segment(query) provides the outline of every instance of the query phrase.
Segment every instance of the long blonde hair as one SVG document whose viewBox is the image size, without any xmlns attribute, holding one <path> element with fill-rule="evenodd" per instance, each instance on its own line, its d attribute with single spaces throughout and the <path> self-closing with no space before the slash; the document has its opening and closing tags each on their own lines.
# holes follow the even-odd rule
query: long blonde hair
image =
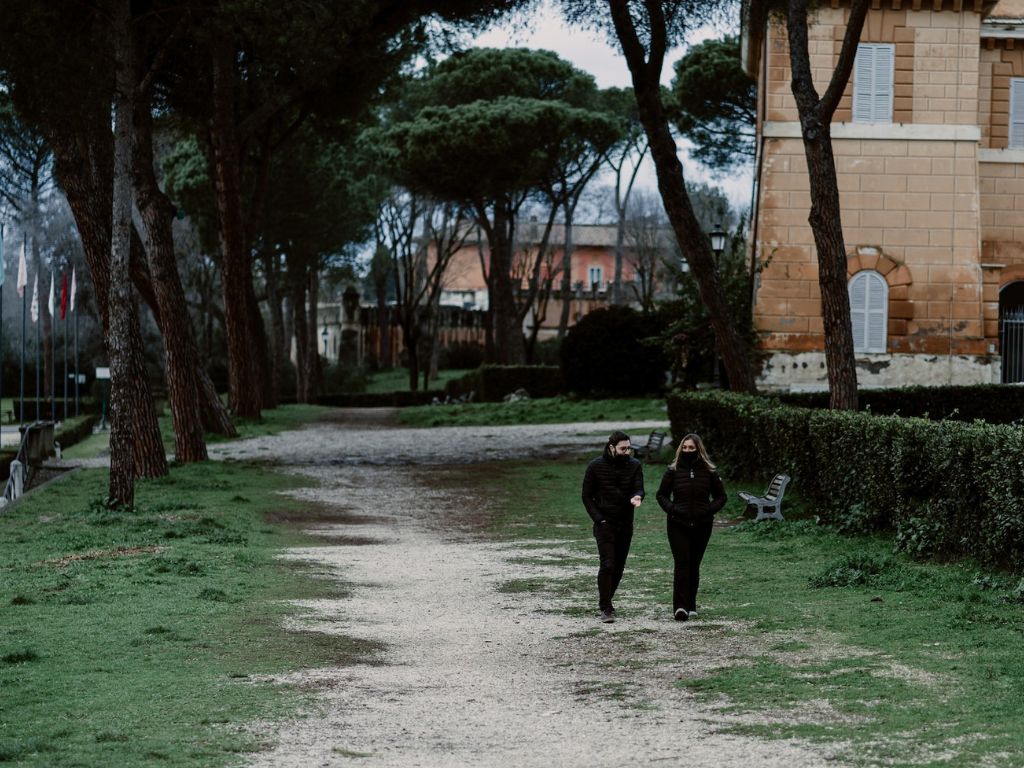
<svg viewBox="0 0 1024 768">
<path fill-rule="evenodd" d="M 688 433 L 681 439 L 677 448 L 673 462 L 669 465 L 669 469 L 675 470 L 677 468 L 682 451 L 683 444 L 688 440 L 692 440 L 695 444 L 697 448 L 697 452 L 701 460 L 709 470 L 715 470 L 716 466 L 710 459 L 702 440 L 696 433 Z"/>
</svg>

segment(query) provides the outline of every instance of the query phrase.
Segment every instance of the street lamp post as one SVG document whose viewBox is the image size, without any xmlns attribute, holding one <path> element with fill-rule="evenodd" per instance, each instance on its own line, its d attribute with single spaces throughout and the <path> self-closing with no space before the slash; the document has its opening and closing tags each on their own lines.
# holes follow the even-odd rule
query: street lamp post
<svg viewBox="0 0 1024 768">
<path fill-rule="evenodd" d="M 710 243 L 715 259 L 715 270 L 717 275 L 719 273 L 720 259 L 721 255 L 724 250 L 727 236 L 720 224 L 716 224 L 709 234 Z M 717 334 L 713 334 L 713 383 L 716 388 L 720 388 L 721 384 L 720 377 L 720 361 L 719 346 Z"/>
<path fill-rule="evenodd" d="M 326 361 L 328 354 L 328 345 L 329 333 L 325 323 L 322 331 L 320 335 L 323 342 L 324 350 L 324 356 Z"/>
</svg>

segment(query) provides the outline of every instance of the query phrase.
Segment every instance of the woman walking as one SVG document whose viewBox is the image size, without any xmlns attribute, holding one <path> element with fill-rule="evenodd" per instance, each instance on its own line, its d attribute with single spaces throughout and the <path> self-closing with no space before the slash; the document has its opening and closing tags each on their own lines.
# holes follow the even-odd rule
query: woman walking
<svg viewBox="0 0 1024 768">
<path fill-rule="evenodd" d="M 690 432 L 682 439 L 673 462 L 665 472 L 656 495 L 657 501 L 667 515 L 667 534 L 674 561 L 673 600 L 673 615 L 678 622 L 697 617 L 696 604 L 700 564 L 711 535 L 714 515 L 727 503 L 724 486 L 699 436 Z"/>
</svg>

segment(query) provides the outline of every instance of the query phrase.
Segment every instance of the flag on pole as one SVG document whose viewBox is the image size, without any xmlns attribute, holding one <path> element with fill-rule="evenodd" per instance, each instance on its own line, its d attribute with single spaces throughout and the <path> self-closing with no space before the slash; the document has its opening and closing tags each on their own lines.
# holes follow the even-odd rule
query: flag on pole
<svg viewBox="0 0 1024 768">
<path fill-rule="evenodd" d="M 51 318 L 53 317 L 55 305 L 55 274 L 51 272 L 51 283 L 48 300 L 48 311 Z"/>
<path fill-rule="evenodd" d="M 23 241 L 20 255 L 18 269 L 17 288 L 18 296 L 24 298 L 24 291 L 27 285 L 27 267 L 25 249 L 25 245 Z"/>
<path fill-rule="evenodd" d="M 61 320 L 66 320 L 66 315 L 68 300 L 68 283 L 66 273 L 62 273 L 62 280 L 61 303 Z"/>
<path fill-rule="evenodd" d="M 31 321 L 34 323 L 38 322 L 39 316 L 39 287 L 38 274 L 36 274 L 34 284 L 32 298 L 32 302 L 30 306 L 30 311 Z"/>
<path fill-rule="evenodd" d="M 76 276 L 76 271 L 74 267 L 72 276 L 70 292 L 70 306 L 69 308 L 71 312 L 75 312 L 75 305 L 77 289 Z"/>
</svg>

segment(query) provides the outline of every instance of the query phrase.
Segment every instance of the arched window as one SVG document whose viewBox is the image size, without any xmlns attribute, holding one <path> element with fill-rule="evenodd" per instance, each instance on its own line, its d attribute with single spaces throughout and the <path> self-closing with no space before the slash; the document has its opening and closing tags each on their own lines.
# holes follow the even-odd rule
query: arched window
<svg viewBox="0 0 1024 768">
<path fill-rule="evenodd" d="M 850 281 L 848 285 L 852 319 L 854 351 L 858 353 L 882 353 L 886 352 L 888 286 L 882 275 L 872 270 L 864 270 L 857 273 Z"/>
</svg>

